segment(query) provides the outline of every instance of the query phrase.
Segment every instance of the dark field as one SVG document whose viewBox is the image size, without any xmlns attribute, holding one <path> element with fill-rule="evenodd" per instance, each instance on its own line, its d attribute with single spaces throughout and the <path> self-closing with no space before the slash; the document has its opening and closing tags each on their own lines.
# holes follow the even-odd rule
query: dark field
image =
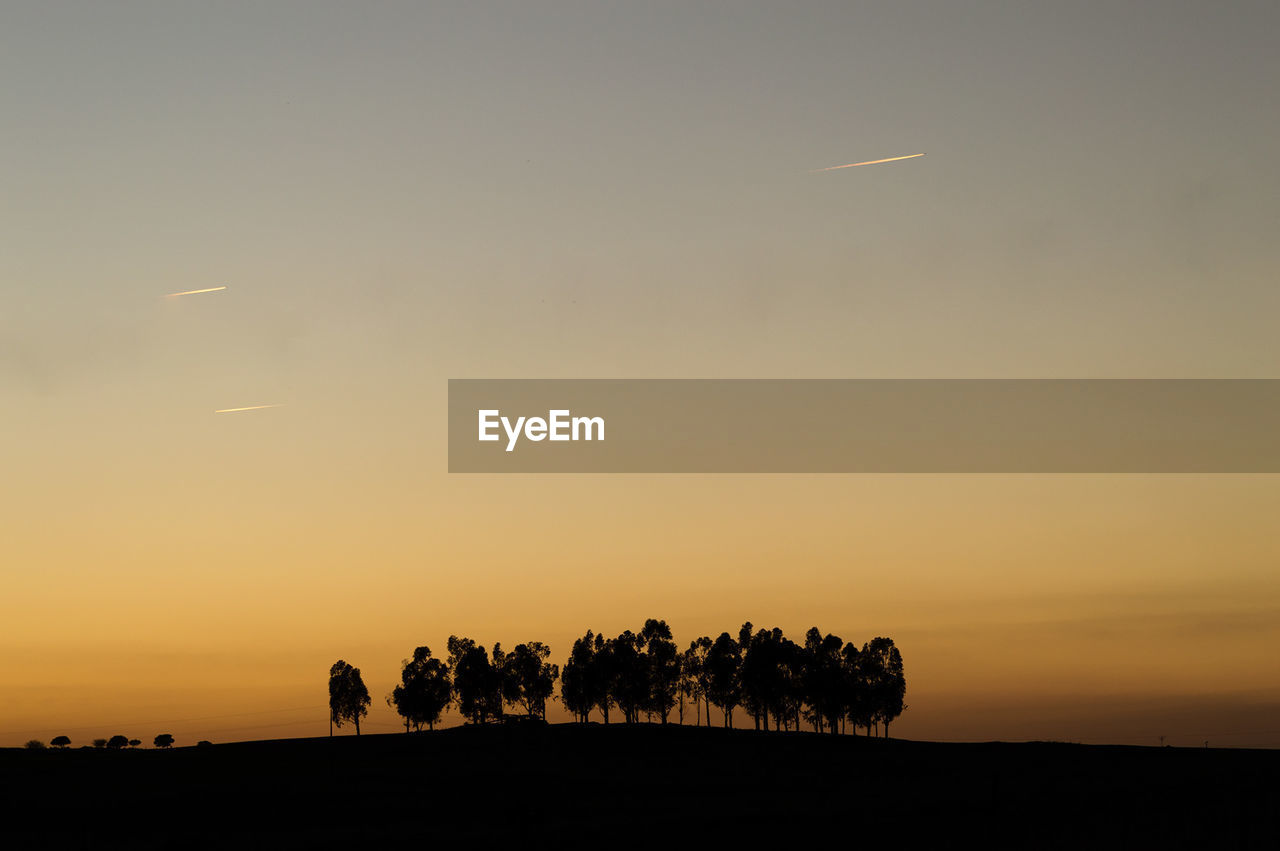
<svg viewBox="0 0 1280 851">
<path fill-rule="evenodd" d="M 0 799 L 5 815 L 1 847 L 165 848 L 414 847 L 525 845 L 701 847 L 944 847 L 972 844 L 1023 847 L 1279 847 L 1280 841 L 1280 752 L 1088 746 L 1042 743 L 947 744 L 687 727 L 568 725 L 465 727 L 430 733 L 249 742 L 159 751 L 0 751 Z"/>
</svg>

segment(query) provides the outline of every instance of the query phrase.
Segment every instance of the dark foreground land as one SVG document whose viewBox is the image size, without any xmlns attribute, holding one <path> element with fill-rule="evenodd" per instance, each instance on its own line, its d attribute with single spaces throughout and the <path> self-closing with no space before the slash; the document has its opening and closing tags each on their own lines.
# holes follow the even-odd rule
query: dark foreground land
<svg viewBox="0 0 1280 851">
<path fill-rule="evenodd" d="M 466 727 L 430 733 L 249 742 L 159 751 L 0 751 L 1 847 L 145 848 L 440 847 L 461 841 L 482 848 L 510 845 L 701 847 L 946 847 L 968 845 L 1015 847 L 1280 847 L 1280 752 L 1088 746 L 1064 744 L 948 744 L 684 727 L 618 724 Z"/>
</svg>

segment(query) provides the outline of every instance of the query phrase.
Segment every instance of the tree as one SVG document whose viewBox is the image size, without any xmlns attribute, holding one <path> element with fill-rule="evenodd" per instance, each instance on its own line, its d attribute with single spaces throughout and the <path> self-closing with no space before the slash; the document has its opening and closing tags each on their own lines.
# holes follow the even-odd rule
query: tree
<svg viewBox="0 0 1280 851">
<path fill-rule="evenodd" d="M 366 715 L 371 700 L 359 669 L 339 659 L 331 668 L 329 682 L 329 701 L 332 724 L 341 727 L 344 722 L 354 723 L 357 737 L 360 735 L 360 719 Z"/>
<path fill-rule="evenodd" d="M 109 749 L 121 749 L 128 746 L 129 740 L 127 736 L 121 735 L 115 735 L 110 738 L 106 747 Z"/>
<path fill-rule="evenodd" d="M 694 699 L 696 709 L 700 700 L 705 707 L 708 727 L 710 724 L 709 673 L 707 667 L 707 660 L 713 645 L 712 639 L 706 635 L 691 642 L 690 646 L 685 652 L 685 663 L 690 679 L 689 689 Z M 701 714 L 699 710 L 696 723 L 701 724 Z"/>
<path fill-rule="evenodd" d="M 738 643 L 725 631 L 713 643 L 706 660 L 706 669 L 708 676 L 708 696 L 710 701 L 720 707 L 724 715 L 724 726 L 732 728 L 732 714 L 740 699 L 740 682 L 741 654 Z"/>
<path fill-rule="evenodd" d="M 667 723 L 669 712 L 677 703 L 681 676 L 681 659 L 670 628 L 664 620 L 648 619 L 640 633 L 640 639 L 644 646 L 648 685 L 646 700 L 646 711 L 658 714 L 663 724 Z"/>
<path fill-rule="evenodd" d="M 591 683 L 590 690 L 595 699 L 595 704 L 600 710 L 605 724 L 610 723 L 610 708 L 615 704 L 616 684 L 618 673 L 618 659 L 614 639 L 606 640 L 602 634 L 596 634 L 594 641 L 594 649 L 590 674 Z"/>
<path fill-rule="evenodd" d="M 838 637 L 830 634 L 823 636 L 815 626 L 807 632 L 804 649 L 805 669 L 804 684 L 805 700 L 809 708 L 809 717 L 816 731 L 837 734 L 839 730 L 839 722 L 845 713 L 844 695 L 845 689 L 844 661 L 842 655 L 844 641 Z"/>
<path fill-rule="evenodd" d="M 640 712 L 645 708 L 649 693 L 647 664 L 642 655 L 640 638 L 629 629 L 608 643 L 610 652 L 605 658 L 612 660 L 611 692 L 613 699 L 623 714 L 625 723 L 636 723 Z"/>
<path fill-rule="evenodd" d="M 500 716 L 502 711 L 501 674 L 493 665 L 485 648 L 477 645 L 472 639 L 450 636 L 448 640 L 448 664 L 453 673 L 453 680 L 455 700 L 462 715 L 473 723 L 482 724 L 493 717 Z M 495 651 L 501 655 L 500 645 L 495 645 Z"/>
<path fill-rule="evenodd" d="M 866 727 L 869 733 L 872 722 L 873 706 L 869 691 L 867 678 L 865 670 L 866 666 L 863 655 L 853 643 L 848 643 L 842 651 L 846 693 L 845 698 L 845 714 L 856 735 L 858 727 Z"/>
<path fill-rule="evenodd" d="M 903 702 L 906 688 L 903 661 L 901 655 L 891 638 L 875 637 L 862 651 L 868 695 L 871 704 L 869 715 L 873 723 L 884 724 L 884 737 L 888 737 L 889 724 L 906 708 Z"/>
<path fill-rule="evenodd" d="M 153 741 L 154 746 L 158 748 L 166 749 L 170 748 L 174 744 L 175 740 L 172 734 L 164 733 L 156 736 Z M 97 746 L 96 741 L 95 742 L 95 746 Z"/>
<path fill-rule="evenodd" d="M 576 639 L 561 674 L 561 699 L 567 710 L 573 714 L 577 722 L 586 723 L 589 719 L 590 712 L 597 703 L 597 697 L 593 690 L 593 670 L 595 650 L 595 635 L 589 629 L 583 638 Z"/>
<path fill-rule="evenodd" d="M 71 743 L 70 738 L 64 735 L 60 735 L 51 740 L 50 745 L 56 748 L 67 748 Z"/>
<path fill-rule="evenodd" d="M 140 739 L 133 738 L 135 739 L 129 739 L 127 743 L 129 748 L 135 748 L 139 747 L 142 743 Z"/>
<path fill-rule="evenodd" d="M 416 731 L 425 726 L 432 730 L 453 699 L 453 687 L 448 666 L 440 660 L 433 658 L 429 647 L 422 646 L 415 649 L 411 659 L 404 660 L 402 670 L 402 684 L 395 687 L 388 701 L 405 720 L 406 732 L 412 726 Z"/>
<path fill-rule="evenodd" d="M 44 750 L 46 747 L 42 740 L 33 739 L 26 742 L 23 747 L 29 750 Z"/>
<path fill-rule="evenodd" d="M 108 741 L 106 738 L 98 738 L 93 740 L 92 744 L 95 749 L 102 749 L 106 748 Z"/>
<path fill-rule="evenodd" d="M 769 715 L 774 714 L 775 726 L 779 726 L 784 707 L 782 697 L 788 685 L 784 663 L 784 639 L 781 629 L 768 630 L 762 629 L 751 635 L 752 625 L 747 621 L 739 631 L 739 644 L 743 653 L 741 680 L 743 705 L 752 715 L 757 729 L 768 729 Z"/>
<path fill-rule="evenodd" d="M 690 649 L 686 649 L 679 657 L 679 678 L 677 682 L 678 712 L 678 719 L 681 726 L 684 721 L 684 710 L 686 701 L 693 700 L 697 711 L 696 672 L 696 661 Z"/>
<path fill-rule="evenodd" d="M 550 657 L 551 649 L 540 641 L 517 645 L 503 660 L 503 696 L 507 702 L 522 706 L 529 716 L 545 719 L 547 701 L 553 694 L 555 681 L 560 675 L 559 667 L 546 661 Z"/>
</svg>

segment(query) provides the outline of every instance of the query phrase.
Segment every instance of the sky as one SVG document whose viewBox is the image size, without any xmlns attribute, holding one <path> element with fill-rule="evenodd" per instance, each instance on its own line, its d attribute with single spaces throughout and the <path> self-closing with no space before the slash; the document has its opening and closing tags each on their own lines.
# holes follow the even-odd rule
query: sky
<svg viewBox="0 0 1280 851">
<path fill-rule="evenodd" d="M 1280 477 L 1263 475 L 469 476 L 446 473 L 447 378 L 1275 378 L 1280 174 L 1276 3 L 1108 3 L 6 3 L 0 15 L 0 330 L 0 746 L 56 735 L 229 740 L 327 733 L 326 671 L 340 657 L 360 667 L 375 699 L 365 730 L 398 728 L 384 701 L 413 647 L 467 634 L 482 644 L 545 640 L 559 662 L 586 628 L 613 634 L 665 617 L 681 644 L 750 622 L 800 635 L 813 624 L 857 643 L 889 634 L 906 658 L 908 708 L 893 728 L 902 737 L 1280 746 L 1280 538 L 1274 533 Z M 925 157 L 822 173 L 814 169 L 919 153 Z"/>
</svg>

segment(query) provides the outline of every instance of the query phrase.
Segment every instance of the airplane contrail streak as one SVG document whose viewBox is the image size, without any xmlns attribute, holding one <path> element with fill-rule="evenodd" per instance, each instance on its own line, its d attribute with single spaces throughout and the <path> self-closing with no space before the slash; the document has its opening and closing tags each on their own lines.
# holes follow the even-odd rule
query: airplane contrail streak
<svg viewBox="0 0 1280 851">
<path fill-rule="evenodd" d="M 888 158 L 829 167 L 810 170 L 810 173 L 815 173 L 848 168 L 867 165 L 891 162 L 910 159 L 924 156 L 924 153 Z"/>
<path fill-rule="evenodd" d="M 270 404 L 268 405 L 261 405 L 215 410 L 215 413 L 223 413 L 249 411 L 269 408 L 280 407 L 280 404 Z"/>
<path fill-rule="evenodd" d="M 188 295 L 206 293 L 219 291 L 228 289 L 226 286 L 220 286 L 211 288 L 194 290 L 167 294 L 167 297 L 183 296 Z"/>
</svg>

